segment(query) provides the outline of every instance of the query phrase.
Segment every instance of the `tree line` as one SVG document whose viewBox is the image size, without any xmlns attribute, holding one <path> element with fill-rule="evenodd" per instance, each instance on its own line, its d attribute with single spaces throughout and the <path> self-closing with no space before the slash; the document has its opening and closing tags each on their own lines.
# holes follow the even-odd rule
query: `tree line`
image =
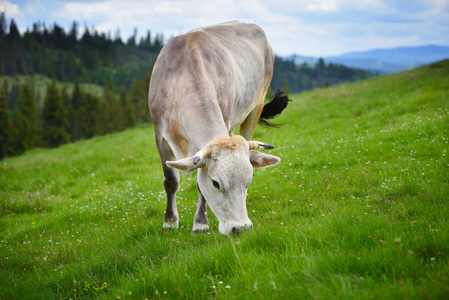
<svg viewBox="0 0 449 300">
<path fill-rule="evenodd" d="M 126 43 L 121 40 L 119 28 L 114 35 L 99 32 L 94 28 L 86 27 L 81 31 L 77 22 L 73 22 L 72 26 L 67 32 L 56 23 L 50 26 L 38 21 L 22 35 L 19 31 L 16 22 L 12 18 L 8 26 L 5 13 L 1 11 L 0 16 L 0 75 L 13 76 L 19 74 L 42 74 L 60 81 L 77 81 L 81 83 L 86 82 L 97 84 L 103 86 L 110 80 L 117 90 L 122 85 L 129 89 L 134 78 L 139 74 L 149 74 L 158 54 L 162 47 L 164 38 L 162 34 L 153 35 L 148 30 L 146 36 L 138 40 L 136 28 L 132 36 L 127 39 Z"/>
<path fill-rule="evenodd" d="M 359 69 L 351 68 L 342 65 L 332 64 L 326 64 L 321 57 L 314 66 L 310 66 L 305 63 L 299 65 L 295 64 L 293 60 L 285 59 L 278 57 L 275 58 L 274 72 L 271 84 L 272 89 L 275 90 L 282 88 L 291 92 L 295 93 L 320 87 L 326 87 L 343 83 L 344 82 L 366 79 L 373 76 L 372 74 L 367 71 Z"/>
<path fill-rule="evenodd" d="M 73 22 L 72 26 L 67 32 L 61 27 L 55 23 L 49 27 L 40 22 L 34 23 L 31 29 L 27 29 L 23 35 L 20 34 L 14 19 L 10 21 L 8 30 L 5 13 L 0 14 L 0 75 L 12 76 L 16 74 L 41 74 L 55 78 L 60 81 L 73 81 L 94 83 L 103 86 L 110 80 L 118 90 L 122 84 L 129 89 L 134 78 L 140 74 L 149 75 L 159 52 L 164 44 L 164 38 L 162 34 L 152 35 L 150 31 L 138 41 L 137 30 L 127 39 L 126 43 L 121 40 L 119 28 L 114 34 L 108 33 L 99 33 L 93 28 L 85 27 L 82 35 L 77 22 Z M 341 65 L 333 64 L 326 65 L 322 58 L 313 66 L 295 64 L 293 60 L 276 57 L 273 78 L 271 85 L 273 90 L 288 86 L 291 92 L 297 92 L 368 78 L 372 76 L 368 71 L 346 67 Z"/>
<path fill-rule="evenodd" d="M 36 95 L 35 88 L 28 81 L 18 86 L 18 97 L 13 102 L 13 110 L 8 107 L 11 103 L 9 97 L 14 89 L 8 87 L 6 81 L 0 86 L 0 159 L 9 156 L 17 155 L 35 147 L 42 147 L 53 148 L 67 143 L 124 130 L 135 126 L 136 123 L 150 121 L 146 98 L 149 77 L 142 79 L 136 76 L 128 92 L 123 85 L 117 96 L 112 81 L 108 81 L 104 87 L 101 96 L 82 90 L 79 84 L 75 83 L 73 91 L 69 91 L 67 86 L 59 88 L 55 79 L 48 85 L 42 108 L 36 104 Z"/>
</svg>

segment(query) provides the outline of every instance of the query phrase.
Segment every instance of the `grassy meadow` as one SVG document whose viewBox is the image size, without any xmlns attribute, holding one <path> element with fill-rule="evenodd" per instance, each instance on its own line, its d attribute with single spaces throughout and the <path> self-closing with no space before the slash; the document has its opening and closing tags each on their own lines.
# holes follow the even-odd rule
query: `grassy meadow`
<svg viewBox="0 0 449 300">
<path fill-rule="evenodd" d="M 153 128 L 149 125 L 48 150 L 32 150 L 21 156 L 0 161 L 0 299 L 151 299 L 155 298 L 282 299 L 449 299 L 449 60 L 410 71 L 298 94 L 291 95 L 292 101 L 277 122 L 285 125 L 276 129 L 258 128 L 253 138 L 276 146 L 274 150 L 264 151 L 282 157 L 279 166 L 256 171 L 247 199 L 248 216 L 254 223 L 253 230 L 237 236 L 223 236 L 218 231 L 218 222 L 210 211 L 211 232 L 202 234 L 191 233 L 197 198 L 194 175 L 182 175 L 178 199 L 181 227 L 176 230 L 162 231 L 165 206 L 162 169 L 155 145 Z"/>
</svg>

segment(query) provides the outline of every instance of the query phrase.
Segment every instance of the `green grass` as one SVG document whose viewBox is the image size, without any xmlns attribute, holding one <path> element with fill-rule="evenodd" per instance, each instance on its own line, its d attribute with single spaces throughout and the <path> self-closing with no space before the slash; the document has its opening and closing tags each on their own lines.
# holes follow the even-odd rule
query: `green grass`
<svg viewBox="0 0 449 300">
<path fill-rule="evenodd" d="M 253 230 L 238 236 L 225 237 L 218 233 L 218 221 L 209 213 L 212 231 L 204 234 L 191 234 L 197 198 L 194 175 L 182 175 L 178 201 L 181 229 L 168 231 L 162 230 L 165 202 L 162 171 L 154 141 L 153 127 L 146 126 L 49 150 L 36 150 L 0 162 L 0 299 L 79 299 L 210 298 L 289 299 L 293 298 L 344 299 L 449 299 L 449 146 L 449 60 L 415 70 L 290 96 L 294 99 L 278 121 L 286 124 L 278 129 L 258 128 L 254 139 L 275 145 L 275 149 L 267 152 L 282 157 L 281 165 L 256 172 L 247 200 L 249 216 L 254 224 Z"/>
</svg>

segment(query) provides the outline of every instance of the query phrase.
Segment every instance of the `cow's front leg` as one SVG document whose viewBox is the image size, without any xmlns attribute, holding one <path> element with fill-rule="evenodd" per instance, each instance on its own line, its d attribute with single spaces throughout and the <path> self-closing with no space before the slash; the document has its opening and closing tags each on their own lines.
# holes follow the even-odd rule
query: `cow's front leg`
<svg viewBox="0 0 449 300">
<path fill-rule="evenodd" d="M 171 168 L 166 165 L 166 161 L 174 159 L 174 156 L 166 141 L 157 137 L 156 140 L 157 145 L 160 155 L 163 169 L 164 177 L 164 187 L 166 192 L 167 198 L 167 205 L 165 213 L 165 217 L 163 227 L 164 229 L 179 228 L 179 220 L 176 201 L 176 192 L 179 187 L 179 174 L 178 170 Z"/>
<path fill-rule="evenodd" d="M 165 218 L 163 226 L 164 229 L 179 228 L 179 220 L 176 201 L 176 192 L 179 186 L 179 171 L 175 170 L 168 167 L 164 167 L 164 185 L 167 196 L 167 205 L 165 214 Z"/>
<path fill-rule="evenodd" d="M 198 201 L 196 215 L 195 213 L 192 231 L 196 232 L 200 232 L 209 231 L 210 229 L 208 222 L 207 215 L 207 203 L 199 188 L 198 184 L 197 182 L 198 196 Z"/>
</svg>

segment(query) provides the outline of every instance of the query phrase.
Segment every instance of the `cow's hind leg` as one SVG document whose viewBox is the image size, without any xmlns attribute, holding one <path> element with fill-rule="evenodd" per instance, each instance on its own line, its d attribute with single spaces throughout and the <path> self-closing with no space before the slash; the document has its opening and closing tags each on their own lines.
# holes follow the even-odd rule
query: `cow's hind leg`
<svg viewBox="0 0 449 300">
<path fill-rule="evenodd" d="M 198 184 L 197 182 L 198 196 L 198 201 L 196 215 L 195 213 L 192 231 L 196 232 L 200 232 L 209 231 L 210 229 L 208 222 L 207 215 L 207 203 L 199 188 Z"/>
<path fill-rule="evenodd" d="M 157 139 L 157 145 L 161 159 L 164 175 L 164 187 L 166 192 L 167 198 L 167 206 L 165 214 L 165 218 L 163 228 L 167 229 L 179 227 L 179 220 L 176 201 L 176 192 L 179 187 L 179 174 L 178 170 L 171 168 L 166 165 L 166 161 L 174 160 L 175 157 L 171 149 L 166 141 L 162 139 Z"/>
<path fill-rule="evenodd" d="M 264 105 L 262 99 L 262 102 L 257 106 L 253 109 L 241 125 L 240 128 L 240 135 L 242 135 L 245 139 L 249 141 L 252 137 L 255 131 L 259 121 L 260 116 L 263 110 Z"/>
</svg>

